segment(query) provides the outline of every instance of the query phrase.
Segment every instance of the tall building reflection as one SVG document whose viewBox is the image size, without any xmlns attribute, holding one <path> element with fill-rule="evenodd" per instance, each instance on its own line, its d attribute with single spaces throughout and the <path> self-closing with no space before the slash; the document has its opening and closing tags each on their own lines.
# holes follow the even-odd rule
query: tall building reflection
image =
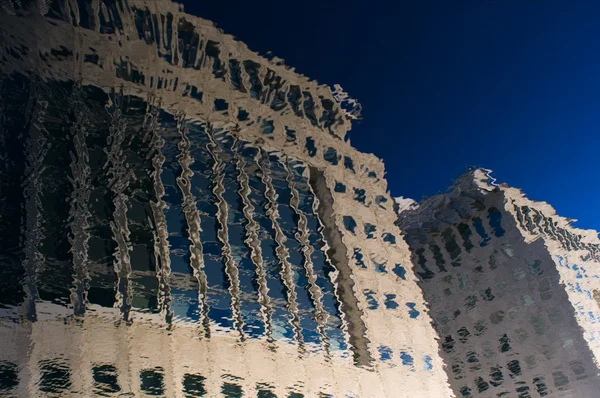
<svg viewBox="0 0 600 398">
<path fill-rule="evenodd" d="M 0 280 L 1 338 L 9 343 L 0 350 L 0 390 L 16 396 L 312 396 L 406 396 L 437 397 L 450 395 L 434 332 L 411 268 L 409 251 L 401 237 L 380 159 L 357 151 L 343 138 L 361 109 L 338 87 L 332 90 L 286 68 L 280 60 L 262 58 L 208 22 L 183 12 L 181 6 L 165 1 L 104 1 L 3 2 L 1 36 L 10 39 L 2 49 L 0 194 L 2 273 Z"/>
<path fill-rule="evenodd" d="M 413 254 L 413 262 L 440 340 L 440 354 L 444 360 L 451 385 L 457 396 L 580 397 L 596 397 L 600 386 L 598 365 L 600 328 L 599 285 L 600 243 L 596 231 L 585 231 L 574 228 L 546 203 L 528 200 L 520 190 L 503 185 L 496 185 L 487 170 L 478 169 L 463 175 L 446 193 L 409 206 L 400 212 L 399 223 Z"/>
</svg>

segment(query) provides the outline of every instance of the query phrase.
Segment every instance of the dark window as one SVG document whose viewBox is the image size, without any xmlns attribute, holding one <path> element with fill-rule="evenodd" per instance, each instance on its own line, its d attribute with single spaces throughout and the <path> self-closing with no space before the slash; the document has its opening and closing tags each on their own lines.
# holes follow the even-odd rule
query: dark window
<svg viewBox="0 0 600 398">
<path fill-rule="evenodd" d="M 414 366 L 414 361 L 413 356 L 406 352 L 401 352 L 400 356 L 402 363 L 403 366 L 412 367 Z"/>
<path fill-rule="evenodd" d="M 386 265 L 385 261 L 381 263 L 378 263 L 377 261 L 372 258 L 371 259 L 375 267 L 375 271 L 379 273 L 387 273 Z"/>
<path fill-rule="evenodd" d="M 354 189 L 354 200 L 360 203 L 365 204 L 366 198 L 366 193 L 365 189 L 355 188 Z"/>
<path fill-rule="evenodd" d="M 451 260 L 451 264 L 455 267 L 460 266 L 460 261 L 458 261 L 461 252 L 460 247 L 457 243 L 455 237 L 450 228 L 448 228 L 443 232 L 442 236 L 444 240 L 445 246 L 446 251 L 450 254 Z"/>
<path fill-rule="evenodd" d="M 196 374 L 189 374 L 185 373 L 183 377 L 183 391 L 186 397 L 198 397 L 204 396 L 208 393 L 205 388 L 205 382 L 206 378 L 200 375 Z"/>
<path fill-rule="evenodd" d="M 492 301 L 496 298 L 495 297 L 492 293 L 491 288 L 487 288 L 487 289 L 481 292 L 482 298 L 486 301 Z"/>
<path fill-rule="evenodd" d="M 374 239 L 375 235 L 374 234 L 376 231 L 376 226 L 372 224 L 368 223 L 365 223 L 364 228 L 365 236 L 366 234 L 367 239 Z"/>
<path fill-rule="evenodd" d="M 396 238 L 393 234 L 389 233 L 384 233 L 382 236 L 384 242 L 386 242 L 392 244 L 396 244 Z"/>
<path fill-rule="evenodd" d="M 482 335 L 487 329 L 487 326 L 485 326 L 485 321 L 481 320 L 477 322 L 476 322 L 474 326 L 475 331 L 475 335 L 478 336 Z"/>
<path fill-rule="evenodd" d="M 500 366 L 495 366 L 497 367 L 491 367 L 490 372 L 490 374 L 489 374 L 491 378 L 490 383 L 492 386 L 496 387 L 500 386 L 503 382 L 504 381 L 504 377 Z"/>
<path fill-rule="evenodd" d="M 309 156 L 314 157 L 317 153 L 317 148 L 316 148 L 314 139 L 310 137 L 307 137 L 305 147 Z"/>
<path fill-rule="evenodd" d="M 344 165 L 345 167 L 355 173 L 354 166 L 352 158 L 348 157 L 349 156 L 344 156 Z"/>
<path fill-rule="evenodd" d="M 318 126 L 314 107 L 315 107 L 313 98 L 311 93 L 307 91 L 303 91 L 304 100 L 303 103 L 304 113 L 305 115 L 313 126 Z"/>
<path fill-rule="evenodd" d="M 426 266 L 427 261 L 424 255 L 426 249 L 422 248 L 418 248 L 415 252 L 418 258 L 417 262 L 421 269 L 416 272 L 418 276 L 425 280 L 430 279 L 432 279 L 435 274 Z"/>
<path fill-rule="evenodd" d="M 353 217 L 349 216 L 344 216 L 343 219 L 344 226 L 346 229 L 347 230 L 353 234 L 355 234 L 355 230 L 357 226 L 357 224 Z"/>
<path fill-rule="evenodd" d="M 214 110 L 219 111 L 223 111 L 227 110 L 229 105 L 227 101 L 223 99 L 215 99 L 214 102 Z"/>
<path fill-rule="evenodd" d="M 212 68 L 212 72 L 215 78 L 224 78 L 226 71 L 225 65 L 219 58 L 220 51 L 219 47 L 220 43 L 209 40 L 208 39 L 205 51 L 206 56 L 212 58 L 213 62 Z"/>
<path fill-rule="evenodd" d="M 291 129 L 286 126 L 285 125 L 286 138 L 286 142 L 293 142 L 295 143 L 297 138 L 296 131 L 296 130 Z"/>
<path fill-rule="evenodd" d="M 489 383 L 486 382 L 483 378 L 479 377 L 478 376 L 475 380 L 475 382 L 478 388 L 478 392 L 481 393 L 482 393 L 488 390 L 489 388 Z"/>
<path fill-rule="evenodd" d="M 275 79 L 275 83 L 271 85 L 271 89 L 273 93 L 272 95 L 273 99 L 270 106 L 273 110 L 278 112 L 284 109 L 288 104 L 286 100 L 286 92 L 282 89 L 284 82 L 279 75 Z"/>
<path fill-rule="evenodd" d="M 476 307 L 478 300 L 477 296 L 473 295 L 470 295 L 465 298 L 465 307 L 467 310 L 468 311 L 472 310 Z"/>
<path fill-rule="evenodd" d="M 392 359 L 392 349 L 386 346 L 379 346 L 378 349 L 380 356 L 380 360 L 386 362 L 384 361 L 388 361 Z"/>
<path fill-rule="evenodd" d="M 336 181 L 334 189 L 335 192 L 340 193 L 345 193 L 346 191 L 346 185 L 345 185 L 342 183 Z"/>
<path fill-rule="evenodd" d="M 304 115 L 301 106 L 301 102 L 302 94 L 299 86 L 295 85 L 291 85 L 288 92 L 288 100 L 296 116 L 303 117 Z"/>
<path fill-rule="evenodd" d="M 536 390 L 541 397 L 547 396 L 548 392 L 547 387 L 544 381 L 545 379 L 542 377 L 537 377 L 533 379 L 534 386 L 535 385 L 536 386 Z"/>
<path fill-rule="evenodd" d="M 322 108 L 323 112 L 321 117 L 319 120 L 320 122 L 324 122 L 323 127 L 326 128 L 330 128 L 335 122 L 335 118 L 338 112 L 338 111 L 333 109 L 334 102 L 330 100 L 320 96 Z"/>
<path fill-rule="evenodd" d="M 239 398 L 243 397 L 243 391 L 241 386 L 237 384 L 229 383 L 225 382 L 222 386 L 221 391 L 223 397 L 228 398 Z"/>
<path fill-rule="evenodd" d="M 470 363 L 478 363 L 479 361 L 477 354 L 473 351 L 469 351 L 466 355 L 467 355 L 467 362 Z"/>
<path fill-rule="evenodd" d="M 323 156 L 326 161 L 333 165 L 337 165 L 338 163 L 338 155 L 336 150 L 332 147 L 328 147 Z"/>
<path fill-rule="evenodd" d="M 384 303 L 387 309 L 397 309 L 399 305 L 398 304 L 395 300 L 397 296 L 396 294 L 385 294 L 385 301 Z"/>
<path fill-rule="evenodd" d="M 502 214 L 496 207 L 492 207 L 488 209 L 488 218 L 490 225 L 492 228 L 496 237 L 500 237 L 504 236 L 505 232 L 502 226 Z"/>
<path fill-rule="evenodd" d="M 510 338 L 506 335 L 508 334 L 504 334 L 499 340 L 500 344 L 500 352 L 502 352 L 502 353 L 510 351 L 512 349 L 510 345 Z"/>
<path fill-rule="evenodd" d="M 262 384 L 257 385 L 257 391 L 258 389 L 257 398 L 277 398 L 276 394 L 271 391 L 275 388 L 271 386 L 270 385 L 261 383 Z"/>
<path fill-rule="evenodd" d="M 388 199 L 381 195 L 377 195 L 375 199 L 375 202 L 380 208 L 385 209 L 387 208 L 383 205 L 388 201 Z"/>
<path fill-rule="evenodd" d="M 262 124 L 261 129 L 262 134 L 269 135 L 273 134 L 274 130 L 274 122 L 271 120 L 264 120 Z"/>
<path fill-rule="evenodd" d="M 516 389 L 516 392 L 519 393 L 518 398 L 531 398 L 531 396 L 529 393 L 530 388 L 529 387 L 525 385 L 526 386 L 521 386 Z"/>
<path fill-rule="evenodd" d="M 394 268 L 392 270 L 397 276 L 404 280 L 406 280 L 406 269 L 401 265 L 400 264 L 396 264 Z"/>
<path fill-rule="evenodd" d="M 164 395 L 164 370 L 160 367 L 155 367 L 157 368 L 141 370 L 140 374 L 141 390 L 148 395 L 155 396 Z"/>
<path fill-rule="evenodd" d="M 362 268 L 367 268 L 364 262 L 364 256 L 360 250 L 361 249 L 355 248 L 354 247 L 353 257 L 352 257 L 355 261 L 356 265 Z"/>
<path fill-rule="evenodd" d="M 438 267 L 440 272 L 445 272 L 447 271 L 445 267 L 445 261 L 438 245 L 437 245 L 433 242 L 429 242 L 429 248 L 430 248 L 437 266 Z"/>
<path fill-rule="evenodd" d="M 259 77 L 260 64 L 250 60 L 244 60 L 243 65 L 245 70 L 248 75 L 249 79 L 251 85 L 250 90 L 251 97 L 254 99 L 259 99 L 262 93 L 262 89 L 263 87 Z"/>
<path fill-rule="evenodd" d="M 103 365 L 97 364 L 92 368 L 92 373 L 94 381 L 94 389 L 96 393 L 115 393 L 121 391 L 120 386 L 119 388 L 117 377 L 118 375 L 116 367 L 114 365 L 106 364 Z"/>
<path fill-rule="evenodd" d="M 441 345 L 444 352 L 449 353 L 455 351 L 455 341 L 451 335 L 447 335 L 446 337 L 445 335 L 444 341 Z"/>
<path fill-rule="evenodd" d="M 246 111 L 240 108 L 238 111 L 238 115 L 237 117 L 239 121 L 245 121 L 249 119 L 249 113 Z"/>
<path fill-rule="evenodd" d="M 367 308 L 370 310 L 374 310 L 378 309 L 379 305 L 375 297 L 375 292 L 369 289 L 365 289 L 363 292 L 365 296 L 368 306 Z"/>
<path fill-rule="evenodd" d="M 507 367 L 511 373 L 511 377 L 517 376 L 521 375 L 521 369 L 520 364 L 518 360 L 512 360 L 507 363 Z"/>
<path fill-rule="evenodd" d="M 19 383 L 18 376 L 18 368 L 16 364 L 4 361 L 0 361 L 0 393 L 9 391 L 16 387 Z"/>
<path fill-rule="evenodd" d="M 200 102 L 204 101 L 203 100 L 203 92 L 198 90 L 198 88 L 194 86 L 190 86 L 189 91 L 189 95 L 190 97 L 195 99 Z M 183 94 L 184 96 L 188 95 L 188 90 L 186 85 L 186 89 Z"/>
<path fill-rule="evenodd" d="M 411 302 L 409 302 L 405 304 L 409 309 L 409 314 L 410 318 L 415 319 L 420 315 L 420 313 L 417 309 L 416 311 L 416 304 Z"/>
<path fill-rule="evenodd" d="M 234 59 L 230 59 L 229 62 L 230 75 L 231 79 L 231 83 L 234 89 L 242 92 L 246 92 L 242 82 L 241 72 L 241 68 L 239 60 Z"/>
<path fill-rule="evenodd" d="M 319 333 L 323 330 L 332 350 L 343 350 L 366 345 L 356 297 L 339 298 L 334 294 L 335 286 L 340 285 L 352 292 L 350 257 L 342 243 L 343 228 L 333 209 L 329 180 L 303 163 L 234 138 L 234 133 L 197 121 L 182 121 L 164 109 L 160 109 L 132 96 L 119 101 L 124 125 L 134 133 L 123 142 L 111 139 L 133 178 L 122 178 L 129 205 L 127 213 L 133 250 L 131 254 L 133 272 L 130 278 L 121 278 L 117 288 L 131 293 L 120 308 L 126 318 L 132 310 L 160 313 L 158 298 L 165 296 L 165 324 L 176 318 L 191 322 L 219 323 L 222 327 L 235 328 L 238 324 L 247 338 L 262 336 L 280 327 L 294 339 L 294 325 L 287 323 L 286 292 L 276 269 L 280 266 L 273 226 L 278 224 L 288 239 L 279 246 L 287 248 L 297 290 L 298 330 L 304 342 L 312 343 L 320 339 Z M 110 265 L 116 248 L 110 225 L 114 212 L 111 196 L 106 194 L 111 176 L 124 165 L 119 159 L 107 158 L 107 128 L 90 129 L 89 141 L 92 188 L 90 195 L 90 259 L 99 266 L 87 293 L 91 302 L 112 306 L 114 302 L 116 277 Z M 162 256 L 154 256 L 156 222 L 166 221 L 167 242 L 171 250 L 170 259 L 176 290 L 171 290 L 156 273 L 164 265 Z M 69 385 L 70 371 L 66 363 L 46 361 L 40 364 L 42 376 L 39 388 L 53 391 Z M 71 267 L 51 267 L 44 271 L 45 289 L 63 302 L 68 302 L 70 284 L 61 282 L 72 280 Z M 91 387 L 98 391 L 118 391 L 120 381 L 112 364 L 99 363 L 88 369 Z M 319 330 L 321 319 L 313 318 L 309 276 L 304 266 L 304 255 L 310 256 L 316 284 L 323 293 L 322 304 L 328 316 Z M 145 395 L 160 395 L 166 387 L 162 369 L 156 368 L 136 373 Z M 113 108 L 105 109 L 109 96 L 100 91 L 86 95 L 91 110 L 100 109 L 96 115 L 100 127 L 108 127 Z M 52 263 L 61 264 L 70 258 L 68 238 L 59 234 L 47 233 L 42 246 L 48 252 L 60 251 L 62 256 Z M 150 205 L 157 202 L 153 156 L 163 155 L 158 176 L 164 187 L 162 194 L 164 219 L 156 221 Z M 236 309 L 228 290 L 233 278 L 222 255 L 227 249 L 235 256 L 240 298 Z M 259 287 L 268 287 L 273 311 L 267 326 L 260 314 Z M 51 222 L 43 232 L 58 230 L 67 224 L 68 206 L 58 206 L 60 214 L 52 207 Z M 67 165 L 71 160 L 66 140 L 54 137 L 52 143 L 57 155 Z M 202 381 L 201 376 L 188 375 L 184 381 L 191 396 L 199 393 Z M 199 246 L 193 247 L 196 236 L 203 243 L 202 252 L 206 268 L 197 269 Z M 297 239 L 301 213 L 306 217 L 306 240 Z M 348 334 L 353 336 L 349 341 L 341 327 L 344 314 L 353 319 Z M 204 291 L 198 301 L 198 287 L 193 276 L 194 270 L 202 274 Z M 48 124 L 55 130 L 69 128 L 70 118 Z M 261 262 L 268 270 L 259 282 L 255 265 Z M 309 138 L 306 143 L 308 151 L 317 151 L 315 141 Z M 237 324 L 231 315 L 237 309 L 244 316 Z M 63 181 L 54 187 L 71 186 L 64 172 Z M 11 380 L 10 369 L 4 369 L 0 377 Z M 278 215 L 270 219 L 269 207 L 278 209 Z M 231 109 L 243 120 L 248 112 Z M 266 121 L 264 127 L 272 132 L 274 121 Z M 142 121 L 151 116 L 153 129 Z M 255 252 L 251 253 L 248 241 L 253 239 Z M 356 261 L 363 266 L 366 261 L 357 254 Z M 266 197 L 267 186 L 276 195 Z M 201 221 L 202 228 L 194 230 L 196 221 Z M 59 188 L 52 197 L 62 198 Z M 285 131 L 289 139 L 294 134 L 289 129 Z M 246 72 L 252 68 L 252 63 L 245 64 Z M 56 173 L 57 167 L 50 167 L 48 172 Z M 356 233 L 356 221 L 349 227 Z M 253 211 L 243 212 L 252 205 Z M 88 284 L 84 284 L 83 298 Z M 160 151 L 154 144 L 160 142 Z"/>
<path fill-rule="evenodd" d="M 472 233 L 468 225 L 464 223 L 460 223 L 457 227 L 458 230 L 463 240 L 463 246 L 467 252 L 471 252 L 469 251 L 474 247 L 470 240 Z"/>
<path fill-rule="evenodd" d="M 473 219 L 473 227 L 474 225 L 476 231 L 480 236 L 482 239 L 479 246 L 483 247 L 487 245 L 489 243 L 490 239 L 485 230 L 482 223 L 481 219 L 478 217 Z"/>
<path fill-rule="evenodd" d="M 459 339 L 463 344 L 467 342 L 471 334 L 470 333 L 466 327 L 461 327 L 463 328 L 458 329 L 457 333 L 459 337 Z"/>
<path fill-rule="evenodd" d="M 58 394 L 62 392 L 67 392 L 71 386 L 70 374 L 71 374 L 69 367 L 63 360 L 43 360 L 39 362 L 40 372 L 40 376 L 39 390 L 46 393 L 51 393 Z"/>
</svg>

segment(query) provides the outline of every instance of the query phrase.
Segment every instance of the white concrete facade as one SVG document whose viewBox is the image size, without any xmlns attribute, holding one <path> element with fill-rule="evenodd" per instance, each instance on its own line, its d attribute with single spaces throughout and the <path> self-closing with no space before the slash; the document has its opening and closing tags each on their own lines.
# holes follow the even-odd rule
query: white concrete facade
<svg viewBox="0 0 600 398">
<path fill-rule="evenodd" d="M 600 385 L 598 363 L 598 338 L 600 310 L 597 299 L 600 242 L 595 231 L 584 231 L 572 227 L 547 204 L 526 199 L 520 190 L 493 183 L 488 171 L 479 169 L 465 174 L 444 194 L 427 199 L 418 206 L 400 213 L 399 223 L 413 252 L 413 261 L 436 329 L 440 336 L 440 349 L 452 387 L 457 396 L 508 397 L 596 397 Z"/>
<path fill-rule="evenodd" d="M 28 100 L 51 105 L 61 96 L 47 92 L 46 85 L 64 81 L 90 117 L 95 109 L 107 109 L 108 147 L 97 150 L 115 182 L 106 193 L 113 199 L 111 218 L 114 272 L 81 257 L 71 263 L 73 275 L 47 290 L 70 290 L 52 304 L 36 298 L 33 290 L 44 288 L 38 276 L 51 274 L 44 264 L 36 263 L 35 235 L 25 237 L 33 254 L 25 254 L 25 304 L 8 307 L 2 314 L 0 331 L 6 344 L 0 350 L 1 370 L 18 383 L 9 390 L 32 397 L 45 394 L 60 396 L 94 396 L 104 380 L 116 380 L 119 389 L 105 394 L 187 396 L 183 382 L 185 374 L 195 375 L 206 396 L 238 396 L 256 396 L 262 388 L 279 396 L 405 397 L 445 397 L 452 396 L 437 348 L 436 336 L 410 264 L 410 253 L 395 223 L 393 202 L 387 191 L 383 163 L 372 155 L 357 152 L 344 137 L 356 112 L 342 110 L 339 94 L 286 68 L 279 59 L 267 60 L 249 51 L 245 45 L 216 29 L 212 23 L 185 13 L 179 5 L 165 1 L 66 1 L 40 2 L 25 10 L 4 2 L 0 38 L 7 43 L 0 69 L 4 76 L 20 75 L 35 83 Z M 299 165 L 303 171 L 272 183 L 260 162 L 252 163 L 268 198 L 264 220 L 271 222 L 282 281 L 286 290 L 303 294 L 295 285 L 302 265 L 292 263 L 289 242 L 308 250 L 321 251 L 333 270 L 329 275 L 342 324 L 340 328 L 346 348 L 327 353 L 295 338 L 270 339 L 278 334 L 248 338 L 240 308 L 247 298 L 240 284 L 242 258 L 227 240 L 228 228 L 234 228 L 227 213 L 243 216 L 250 226 L 253 212 L 238 213 L 224 197 L 238 181 L 240 200 L 245 199 L 244 184 L 256 177 L 243 169 L 248 164 L 236 162 L 236 180 L 219 180 L 241 153 L 231 149 L 231 159 L 224 156 L 230 141 L 260 152 L 260 159 L 276 158 L 281 166 Z M 190 192 L 200 174 L 190 152 L 196 138 L 209 139 L 211 192 L 220 207 L 215 219 L 231 306 L 233 328 L 222 327 L 204 313 L 206 322 L 186 319 L 187 304 L 176 300 L 174 290 L 197 290 L 195 300 L 206 303 L 217 289 L 205 286 L 208 270 L 202 260 L 200 233 L 209 228 L 199 222 L 201 201 Z M 164 146 L 171 138 L 178 155 L 173 157 L 179 168 L 173 188 L 181 192 L 182 221 L 187 227 L 191 268 L 186 272 L 174 270 L 181 253 L 173 249 L 165 189 L 168 185 Z M 146 209 L 126 187 L 126 164 L 120 163 L 119 154 L 130 153 L 128 138 L 148 145 L 155 174 L 139 171 L 138 180 L 146 179 L 154 190 L 148 217 L 134 220 L 135 209 Z M 152 219 L 156 269 L 142 270 L 130 226 L 146 225 L 146 218 Z M 247 248 L 259 279 L 257 303 L 266 308 L 277 301 L 274 290 L 260 288 L 261 261 L 252 247 L 261 243 L 250 227 L 246 230 Z M 85 287 L 99 277 L 114 281 L 114 309 L 93 302 Z M 311 281 L 310 263 L 304 264 L 313 307 L 310 318 L 325 329 L 326 323 L 320 316 L 321 287 Z M 288 293 L 284 307 L 296 329 L 301 315 L 294 294 Z M 294 198 L 300 190 L 313 200 L 313 210 L 299 210 Z M 292 234 L 285 235 L 284 211 L 294 213 L 298 223 Z M 92 219 L 85 206 L 71 207 L 70 219 Z M 76 112 L 65 108 L 82 128 L 92 131 L 94 126 Z M 309 232 L 326 242 L 322 248 L 308 248 Z M 28 161 L 35 165 L 53 161 L 41 155 Z M 32 198 L 43 197 L 44 184 L 36 185 Z M 308 232 L 305 217 L 317 220 L 316 229 Z M 289 205 L 277 201 L 283 191 L 290 192 Z M 50 141 L 54 139 L 44 128 L 35 131 Z M 158 301 L 158 313 L 143 307 Z M 84 228 L 72 241 L 92 233 Z M 90 87 L 103 91 L 86 97 Z M 74 198 L 86 196 L 74 187 Z M 40 119 L 49 112 L 41 105 Z M 132 115 L 137 107 L 142 109 L 140 117 Z M 45 218 L 43 210 L 31 217 Z M 150 144 L 142 139 L 156 136 Z"/>
</svg>

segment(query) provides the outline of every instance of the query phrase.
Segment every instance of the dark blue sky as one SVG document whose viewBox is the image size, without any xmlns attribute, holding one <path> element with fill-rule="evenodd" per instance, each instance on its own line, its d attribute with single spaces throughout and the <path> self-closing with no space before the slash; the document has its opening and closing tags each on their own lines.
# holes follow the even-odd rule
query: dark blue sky
<svg viewBox="0 0 600 398">
<path fill-rule="evenodd" d="M 491 168 L 499 182 L 522 188 L 530 198 L 550 202 L 562 216 L 579 219 L 576 227 L 600 229 L 600 0 L 566 0 L 438 1 L 278 0 L 232 1 L 212 2 L 184 1 L 186 11 L 209 19 L 259 53 L 271 51 L 302 73 L 325 84 L 338 83 L 363 105 L 363 119 L 349 134 L 352 144 L 363 152 L 371 152 L 384 159 L 391 193 L 418 199 L 441 192 L 470 165 Z"/>
</svg>

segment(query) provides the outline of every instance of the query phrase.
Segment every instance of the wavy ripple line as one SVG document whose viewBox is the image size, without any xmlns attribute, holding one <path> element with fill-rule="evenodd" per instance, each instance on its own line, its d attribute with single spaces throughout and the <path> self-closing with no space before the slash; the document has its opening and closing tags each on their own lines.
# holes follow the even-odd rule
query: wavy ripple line
<svg viewBox="0 0 600 398">
<path fill-rule="evenodd" d="M 36 85 L 34 82 L 27 107 L 27 113 L 32 114 L 29 131 L 29 137 L 27 141 L 25 150 L 26 158 L 26 165 L 23 184 L 23 195 L 25 199 L 25 219 L 21 229 L 23 240 L 24 259 L 22 265 L 25 271 L 24 286 L 26 297 L 24 305 L 24 310 L 27 320 L 33 322 L 37 320 L 36 300 L 40 297 L 37 286 L 38 276 L 45 258 L 38 248 L 44 236 L 41 227 L 42 218 L 40 197 L 42 186 L 40 176 L 44 167 L 43 162 L 49 149 L 47 145 L 48 140 L 46 137 L 48 133 L 43 125 L 45 119 L 48 103 L 40 98 Z"/>
<path fill-rule="evenodd" d="M 203 246 L 200 237 L 201 230 L 200 217 L 195 196 L 191 193 L 191 179 L 194 174 L 190 167 L 195 162 L 190 154 L 190 148 L 191 144 L 188 136 L 186 124 L 183 115 L 179 115 L 177 122 L 177 128 L 180 134 L 180 140 L 178 144 L 178 148 L 180 152 L 177 158 L 182 171 L 177 180 L 182 196 L 182 210 L 185 216 L 187 227 L 187 232 L 189 241 L 190 265 L 199 287 L 198 294 L 199 323 L 204 327 L 206 336 L 209 336 L 209 331 L 207 293 L 207 277 L 204 269 Z"/>
<path fill-rule="evenodd" d="M 72 176 L 70 180 L 73 190 L 71 196 L 69 212 L 69 221 L 71 233 L 68 237 L 73 258 L 73 287 L 71 291 L 71 302 L 73 306 L 74 315 L 79 316 L 85 314 L 87 302 L 87 293 L 90 281 L 88 252 L 89 248 L 88 243 L 91 237 L 89 223 L 91 216 L 89 205 L 91 190 L 91 168 L 89 164 L 89 153 L 86 141 L 87 135 L 86 124 L 88 123 L 87 116 L 89 112 L 82 98 L 82 92 L 80 84 L 76 84 L 73 91 L 72 100 L 74 108 L 75 122 L 71 129 L 74 151 L 71 155 L 70 167 Z"/>
<path fill-rule="evenodd" d="M 225 267 L 225 272 L 229 281 L 229 286 L 228 290 L 231 298 L 231 305 L 234 327 L 238 332 L 243 341 L 246 337 L 243 331 L 243 320 L 241 310 L 239 272 L 232 255 L 232 250 L 229 242 L 228 221 L 228 204 L 223 195 L 225 191 L 224 181 L 225 177 L 223 170 L 225 166 L 219 155 L 221 151 L 220 147 L 215 140 L 214 133 L 210 126 L 206 126 L 210 142 L 207 146 L 214 162 L 213 169 L 214 184 L 213 185 L 213 193 L 217 201 L 217 208 L 216 219 L 219 227 L 217 232 L 217 236 L 222 246 L 222 254 Z"/>
<path fill-rule="evenodd" d="M 132 303 L 132 288 L 130 278 L 132 271 L 130 255 L 131 257 L 132 247 L 127 217 L 127 205 L 128 199 L 125 192 L 130 180 L 134 178 L 133 173 L 129 168 L 123 153 L 125 147 L 126 131 L 126 124 L 121 118 L 123 103 L 122 93 L 116 93 L 112 91 L 106 109 L 110 116 L 111 122 L 107 139 L 107 146 L 104 150 L 108 159 L 103 167 L 108 169 L 107 173 L 109 177 L 109 187 L 113 193 L 113 203 L 114 207 L 113 218 L 109 223 L 117 246 L 113 254 L 113 263 L 115 272 L 117 276 L 117 284 L 115 296 L 115 307 L 119 308 L 124 322 L 129 322 Z"/>
<path fill-rule="evenodd" d="M 274 233 L 275 231 L 276 255 L 280 264 L 280 277 L 286 290 L 287 298 L 287 303 L 286 308 L 291 316 L 290 323 L 293 329 L 295 338 L 302 350 L 303 342 L 301 332 L 297 300 L 291 265 L 288 260 L 289 253 L 285 243 L 287 239 L 279 223 L 279 214 L 277 206 L 277 194 L 274 187 L 268 166 L 268 154 L 261 149 L 258 163 L 262 176 L 262 181 L 265 186 L 265 197 L 267 198 L 266 213 L 271 222 Z"/>
<path fill-rule="evenodd" d="M 171 307 L 170 276 L 171 270 L 170 251 L 166 218 L 164 213 L 168 206 L 164 200 L 165 190 L 161 177 L 163 171 L 162 167 L 166 159 L 162 151 L 164 141 L 159 134 L 159 124 L 160 102 L 153 97 L 149 97 L 143 124 L 144 135 L 142 139 L 146 142 L 150 140 L 150 150 L 147 157 L 152 159 L 152 166 L 151 177 L 156 201 L 149 201 L 152 212 L 154 247 L 154 254 L 156 270 L 156 275 L 158 282 L 158 295 L 157 299 L 159 311 L 161 316 L 169 326 L 173 323 L 173 313 Z"/>
<path fill-rule="evenodd" d="M 258 299 L 263 320 L 265 327 L 266 338 L 269 343 L 273 343 L 273 327 L 272 323 L 273 309 L 268 294 L 269 290 L 267 284 L 266 274 L 258 232 L 260 228 L 259 224 L 255 221 L 254 216 L 255 208 L 249 198 L 250 192 L 249 178 L 244 168 L 246 163 L 240 155 L 236 151 L 236 166 L 238 173 L 238 181 L 240 185 L 239 194 L 242 200 L 243 206 L 243 213 L 247 221 L 245 226 L 246 236 L 244 242 L 250 250 L 250 258 L 253 263 L 257 277 L 258 293 Z"/>
<path fill-rule="evenodd" d="M 329 345 L 325 330 L 329 314 L 325 310 L 322 302 L 323 294 L 320 288 L 316 283 L 317 277 L 314 271 L 314 265 L 311 257 L 314 252 L 314 248 L 310 244 L 307 218 L 305 214 L 299 207 L 300 201 L 300 197 L 295 185 L 292 171 L 288 160 L 285 157 L 282 161 L 287 174 L 286 180 L 291 191 L 290 206 L 298 217 L 297 229 L 295 235 L 296 240 L 300 243 L 304 261 L 303 264 L 309 286 L 308 290 L 314 307 L 313 318 L 317 324 L 319 336 L 325 352 L 329 353 Z"/>
</svg>

